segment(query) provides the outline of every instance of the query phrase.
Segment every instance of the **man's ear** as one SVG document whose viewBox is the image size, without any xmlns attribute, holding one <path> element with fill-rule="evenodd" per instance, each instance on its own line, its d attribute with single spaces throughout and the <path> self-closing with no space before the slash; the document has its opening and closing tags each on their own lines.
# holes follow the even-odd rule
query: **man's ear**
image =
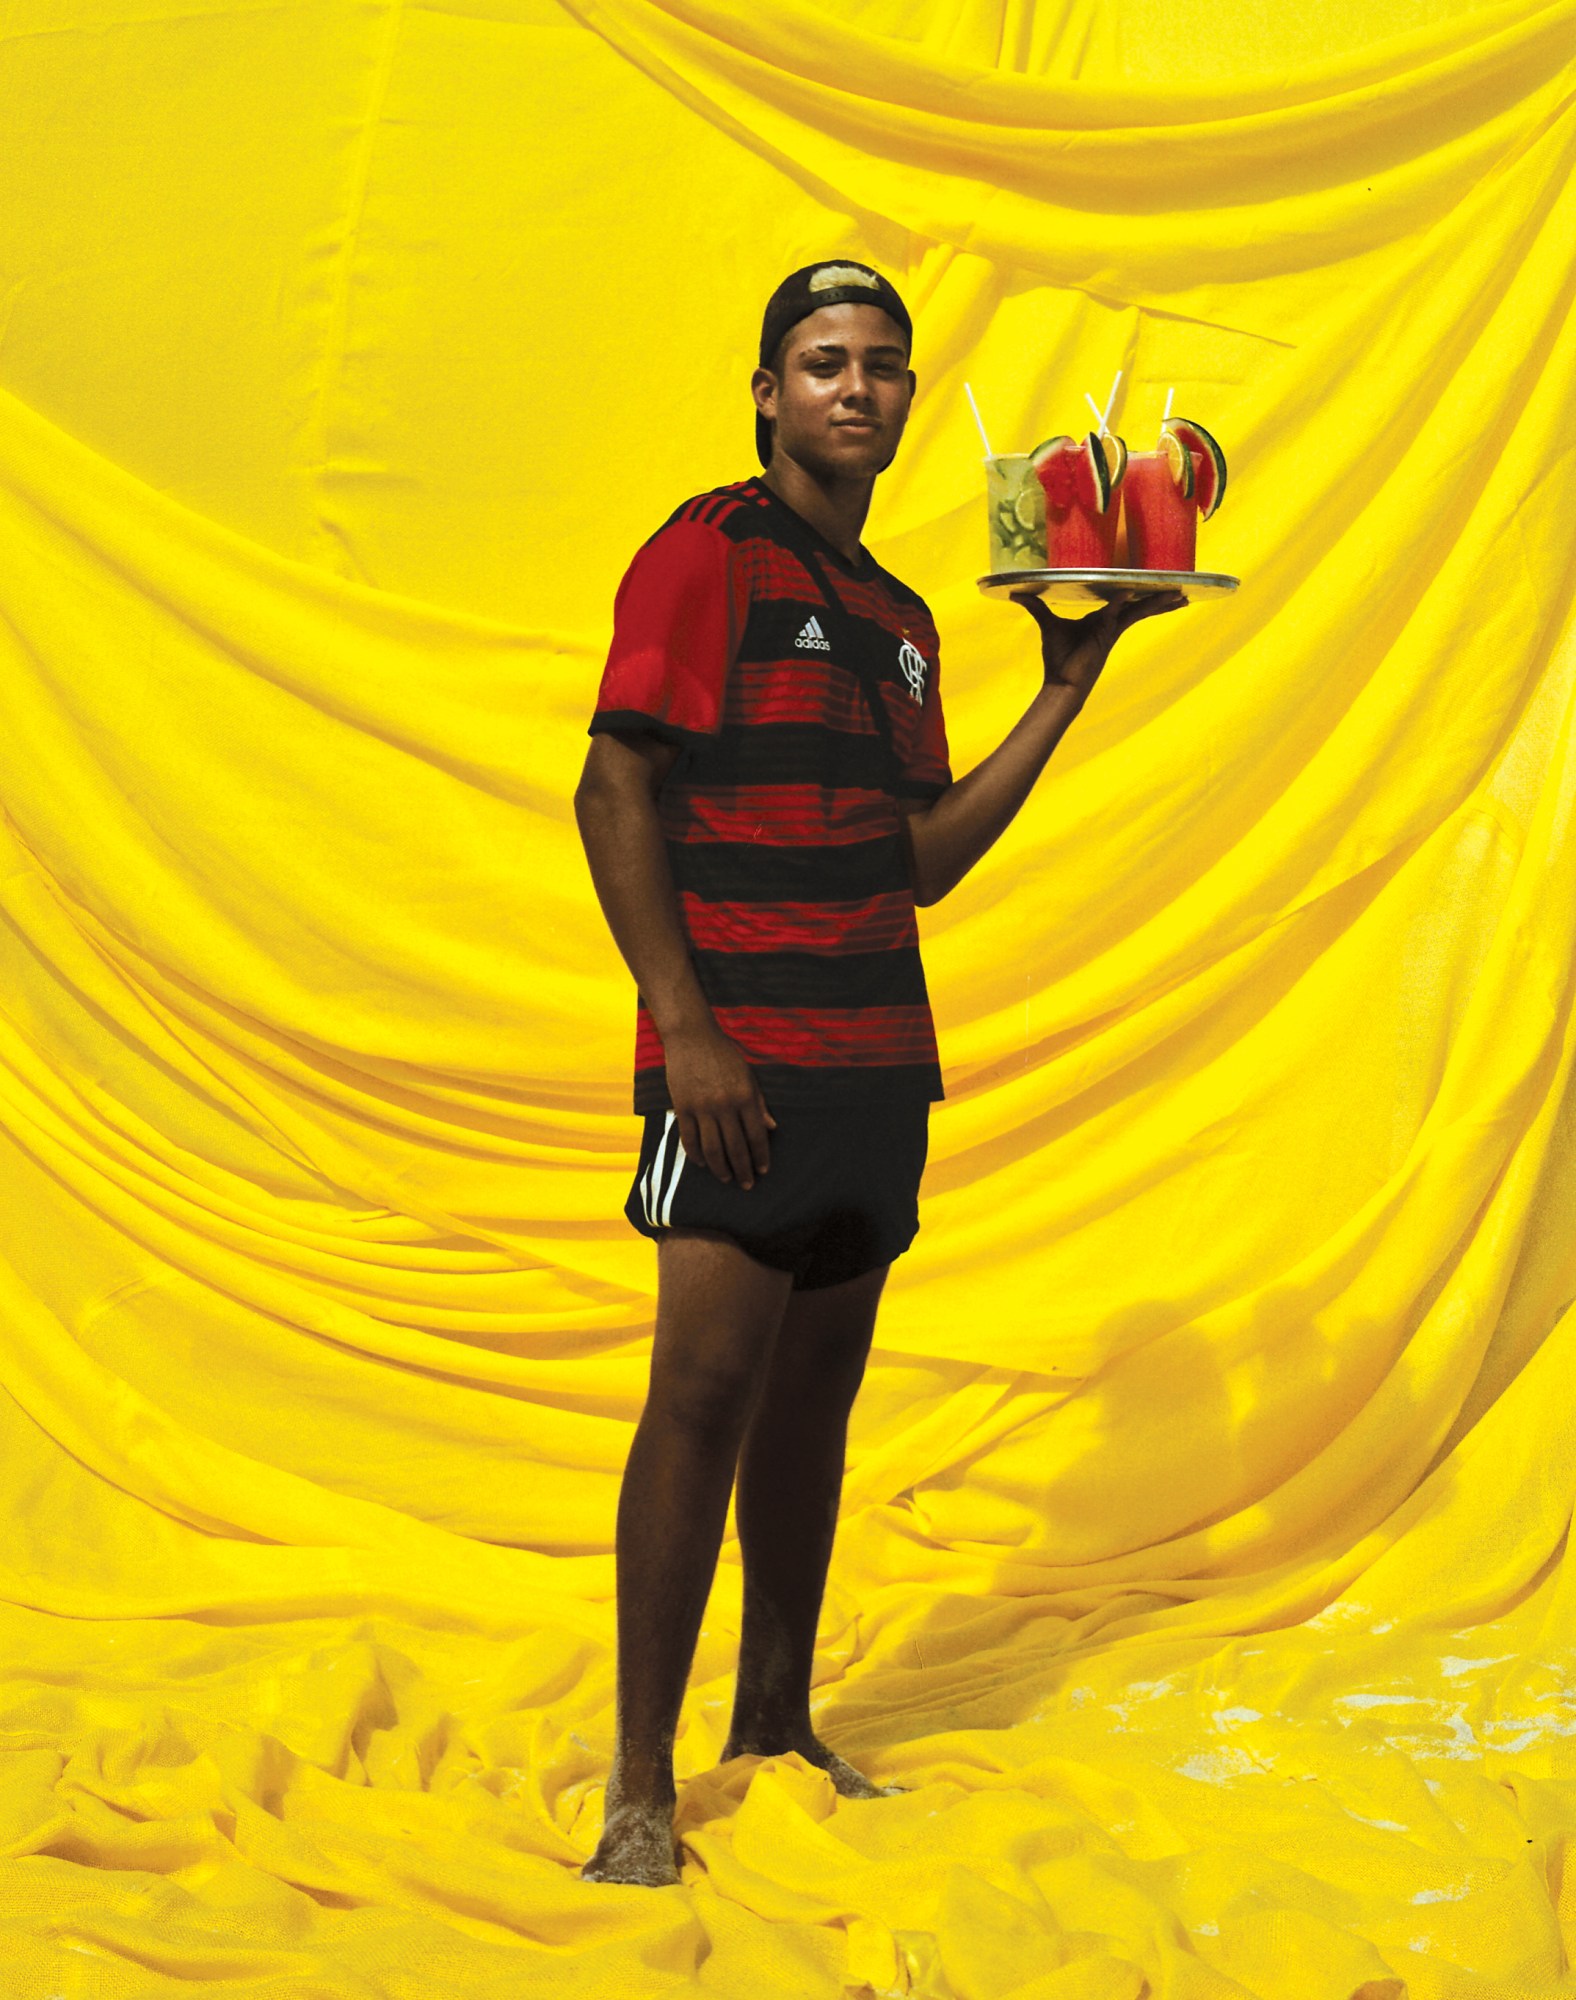
<svg viewBox="0 0 1576 2000">
<path fill-rule="evenodd" d="M 907 378 L 911 399 L 917 394 L 917 377 L 913 369 L 907 370 Z"/>
<path fill-rule="evenodd" d="M 776 414 L 775 406 L 779 387 L 777 376 L 763 365 L 753 371 L 751 382 L 751 393 L 757 410 L 770 421 L 774 421 Z"/>
</svg>

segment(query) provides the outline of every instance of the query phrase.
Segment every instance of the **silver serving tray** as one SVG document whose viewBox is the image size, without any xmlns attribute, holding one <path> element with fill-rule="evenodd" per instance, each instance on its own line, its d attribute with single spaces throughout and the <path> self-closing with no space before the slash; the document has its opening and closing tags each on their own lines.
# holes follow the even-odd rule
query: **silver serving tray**
<svg viewBox="0 0 1576 2000">
<path fill-rule="evenodd" d="M 1015 593 L 1042 595 L 1051 606 L 1089 610 L 1137 592 L 1179 591 L 1189 600 L 1228 595 L 1238 588 L 1239 578 L 1219 573 L 1113 568 L 1033 568 L 991 573 L 978 579 L 978 589 L 988 597 L 1008 599 Z"/>
</svg>

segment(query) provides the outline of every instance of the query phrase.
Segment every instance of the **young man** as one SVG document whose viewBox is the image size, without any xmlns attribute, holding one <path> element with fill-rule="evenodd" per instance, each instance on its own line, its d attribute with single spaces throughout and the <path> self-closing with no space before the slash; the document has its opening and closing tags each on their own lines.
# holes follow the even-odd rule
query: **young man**
<svg viewBox="0 0 1576 2000">
<path fill-rule="evenodd" d="M 876 476 L 894 460 L 915 391 L 909 315 L 891 284 L 864 265 L 826 262 L 792 273 L 767 302 L 753 387 L 761 474 L 690 500 L 638 551 L 623 581 L 575 811 L 602 909 L 638 988 L 634 1107 L 646 1123 L 627 1219 L 658 1244 L 658 1302 L 650 1387 L 624 1475 L 617 1520 L 617 1741 L 600 1844 L 582 1872 L 587 1879 L 658 1885 L 675 1881 L 673 1737 L 734 1482 L 745 1580 L 737 1690 L 725 1757 L 800 1752 L 850 1797 L 882 1790 L 815 1737 L 808 1712 L 812 1653 L 837 1516 L 849 1411 L 861 1379 L 888 1265 L 914 1238 L 930 1103 L 943 1094 L 913 910 L 946 894 L 1009 825 L 1127 625 L 1184 600 L 1153 592 L 1068 623 L 1026 596 L 1040 630 L 1044 682 L 1010 735 L 975 770 L 952 782 L 938 686 L 938 637 L 923 600 L 874 562 L 859 540 Z"/>
</svg>

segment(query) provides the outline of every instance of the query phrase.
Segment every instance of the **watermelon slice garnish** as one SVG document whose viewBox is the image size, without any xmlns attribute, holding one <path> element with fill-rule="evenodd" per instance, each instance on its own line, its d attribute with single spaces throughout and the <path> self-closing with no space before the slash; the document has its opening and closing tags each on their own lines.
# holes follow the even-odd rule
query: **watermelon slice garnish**
<svg viewBox="0 0 1576 2000">
<path fill-rule="evenodd" d="M 1126 469 L 1128 447 L 1119 438 L 1088 433 L 1081 441 L 1065 434 L 1045 441 L 1029 455 L 1050 506 L 1065 510 L 1075 505 L 1103 513 L 1109 511 Z"/>
<path fill-rule="evenodd" d="M 1225 455 L 1213 436 L 1194 420 L 1173 416 L 1162 423 L 1162 449 L 1167 436 L 1176 437 L 1192 461 L 1195 474 L 1195 496 L 1198 501 L 1200 519 L 1207 520 L 1217 511 L 1226 488 L 1227 470 Z"/>
<path fill-rule="evenodd" d="M 1065 449 L 1075 447 L 1075 441 L 1071 436 L 1063 434 L 1047 440 L 1036 446 L 1029 455 L 1031 463 L 1036 469 L 1053 455 Z"/>
<path fill-rule="evenodd" d="M 1054 507 L 1065 509 L 1073 505 L 1078 496 L 1079 486 L 1075 466 L 1081 448 L 1071 436 L 1063 435 L 1045 441 L 1036 447 L 1029 455 L 1047 502 Z"/>
<path fill-rule="evenodd" d="M 1100 437 L 1095 433 L 1088 433 L 1084 440 L 1080 469 L 1082 490 L 1081 497 L 1086 506 L 1091 506 L 1102 513 L 1108 510 L 1114 490 L 1110 466 Z"/>
</svg>

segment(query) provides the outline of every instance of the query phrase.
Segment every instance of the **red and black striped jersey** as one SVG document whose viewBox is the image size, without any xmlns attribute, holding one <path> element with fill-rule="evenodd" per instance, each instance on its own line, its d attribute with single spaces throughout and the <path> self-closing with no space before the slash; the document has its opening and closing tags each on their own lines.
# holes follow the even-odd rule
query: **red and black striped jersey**
<svg viewBox="0 0 1576 2000">
<path fill-rule="evenodd" d="M 865 554 L 856 568 L 756 476 L 686 501 L 637 552 L 616 594 L 613 638 L 590 731 L 650 732 L 681 747 L 659 797 L 659 811 L 692 960 L 720 1028 L 743 1048 L 769 1106 L 892 1093 L 941 1098 L 943 1090 L 896 800 L 936 798 L 952 783 L 938 682 L 939 642 L 925 602 Z M 662 1044 L 643 1000 L 637 1002 L 634 1109 L 669 1109 Z M 808 566 L 813 564 L 844 615 L 832 613 Z M 890 730 L 878 728 L 872 700 L 880 699 Z"/>
</svg>

